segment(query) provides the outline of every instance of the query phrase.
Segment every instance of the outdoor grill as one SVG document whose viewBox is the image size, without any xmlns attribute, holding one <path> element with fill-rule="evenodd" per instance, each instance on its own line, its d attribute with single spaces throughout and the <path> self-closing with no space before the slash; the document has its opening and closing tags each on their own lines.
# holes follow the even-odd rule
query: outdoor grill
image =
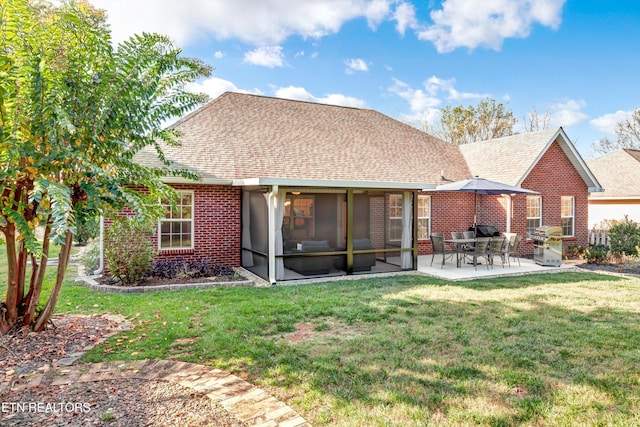
<svg viewBox="0 0 640 427">
<path fill-rule="evenodd" d="M 530 236 L 534 243 L 534 261 L 538 264 L 546 266 L 560 266 L 562 258 L 562 228 L 558 226 L 542 226 L 535 229 L 535 231 Z"/>
</svg>

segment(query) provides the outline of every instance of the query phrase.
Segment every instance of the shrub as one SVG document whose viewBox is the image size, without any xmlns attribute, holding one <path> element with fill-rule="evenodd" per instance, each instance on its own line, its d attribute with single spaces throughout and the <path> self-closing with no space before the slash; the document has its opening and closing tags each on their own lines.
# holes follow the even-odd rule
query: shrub
<svg viewBox="0 0 640 427">
<path fill-rule="evenodd" d="M 578 259 L 583 257 L 585 253 L 585 249 L 582 245 L 576 244 L 569 244 L 565 249 L 565 259 Z"/>
<path fill-rule="evenodd" d="M 99 243 L 96 239 L 92 239 L 87 243 L 85 251 L 82 257 L 82 262 L 85 269 L 85 274 L 92 274 L 99 266 L 100 256 L 100 252 Z"/>
<path fill-rule="evenodd" d="M 150 238 L 151 234 L 151 227 L 147 224 L 134 217 L 116 218 L 112 224 L 105 232 L 105 243 L 104 254 L 110 276 L 121 284 L 130 285 L 137 284 L 151 269 L 156 253 Z"/>
<path fill-rule="evenodd" d="M 236 271 L 229 267 L 213 264 L 207 260 L 202 260 L 184 261 L 181 259 L 175 259 L 173 260 L 161 260 L 154 263 L 152 275 L 157 277 L 170 279 L 177 278 L 182 278 L 186 279 L 203 277 L 220 276 L 234 276 Z"/>
<path fill-rule="evenodd" d="M 609 230 L 609 242 L 611 250 L 614 254 L 631 255 L 639 255 L 638 250 L 638 246 L 640 246 L 640 224 L 639 224 L 625 216 L 625 218 L 621 221 L 612 226 Z"/>
<path fill-rule="evenodd" d="M 585 256 L 587 263 L 591 263 L 600 264 L 605 262 L 609 251 L 609 247 L 605 245 L 590 245 L 585 251 Z"/>
</svg>

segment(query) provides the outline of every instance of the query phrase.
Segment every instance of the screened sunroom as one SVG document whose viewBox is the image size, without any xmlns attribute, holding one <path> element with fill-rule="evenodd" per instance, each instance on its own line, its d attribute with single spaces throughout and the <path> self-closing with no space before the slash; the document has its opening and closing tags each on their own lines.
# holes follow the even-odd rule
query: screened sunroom
<svg viewBox="0 0 640 427">
<path fill-rule="evenodd" d="M 276 185 L 244 186 L 242 199 L 242 266 L 272 283 L 309 278 L 412 270 L 417 268 L 417 230 L 412 218 L 416 218 L 416 198 L 417 184 L 408 185 L 394 184 L 394 188 L 386 188 L 382 185 L 346 188 L 292 185 Z"/>
</svg>

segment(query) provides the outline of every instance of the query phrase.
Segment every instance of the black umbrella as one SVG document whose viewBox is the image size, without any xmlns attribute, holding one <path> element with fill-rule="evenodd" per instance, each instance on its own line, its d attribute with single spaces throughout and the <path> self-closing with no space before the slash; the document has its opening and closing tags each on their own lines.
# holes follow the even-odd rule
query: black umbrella
<svg viewBox="0 0 640 427">
<path fill-rule="evenodd" d="M 475 231 L 477 224 L 478 202 L 477 195 L 480 194 L 492 195 L 507 194 L 519 194 L 523 193 L 530 194 L 539 194 L 538 192 L 495 181 L 493 181 L 477 177 L 445 184 L 436 187 L 434 191 L 453 192 L 467 192 L 475 194 L 475 208 L 474 221 L 473 225 Z"/>
</svg>

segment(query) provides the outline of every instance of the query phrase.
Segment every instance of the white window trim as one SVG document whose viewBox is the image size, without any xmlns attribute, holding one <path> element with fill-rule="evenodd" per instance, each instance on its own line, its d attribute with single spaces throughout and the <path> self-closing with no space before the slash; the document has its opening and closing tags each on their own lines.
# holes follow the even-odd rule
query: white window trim
<svg viewBox="0 0 640 427">
<path fill-rule="evenodd" d="M 561 237 L 575 237 L 575 197 L 573 196 L 561 196 L 561 220 L 567 218 L 571 218 L 572 220 L 572 234 L 568 235 L 564 235 Z M 570 198 L 572 206 L 571 207 L 572 215 L 570 216 L 562 216 L 562 199 L 564 198 Z"/>
<path fill-rule="evenodd" d="M 427 199 L 428 203 L 427 216 L 423 216 L 423 217 L 418 216 L 416 224 L 416 227 L 418 227 L 419 221 L 421 219 L 427 219 L 428 221 L 428 227 L 426 235 L 426 237 L 420 238 L 417 239 L 420 240 L 429 240 L 431 233 L 431 197 L 432 196 L 428 195 L 419 194 L 418 197 L 418 206 L 419 204 L 419 200 L 422 199 Z"/>
<path fill-rule="evenodd" d="M 184 219 L 172 219 L 160 218 L 158 221 L 158 225 L 157 240 L 158 250 L 162 252 L 167 252 L 177 250 L 194 250 L 195 212 L 195 197 L 194 190 L 174 190 L 179 197 L 183 194 L 191 194 L 191 246 L 162 247 L 162 229 L 161 227 L 163 222 L 174 222 L 181 221 L 179 222 L 187 221 Z"/>
<path fill-rule="evenodd" d="M 543 203 L 542 196 L 527 196 L 527 201 L 530 197 L 533 198 L 538 198 L 539 202 L 539 210 L 538 212 L 539 216 L 533 217 L 526 216 L 526 222 L 528 223 L 529 218 L 530 219 L 536 219 L 536 218 L 540 220 L 540 222 L 539 226 L 542 226 L 543 221 L 542 223 Z M 525 200 L 525 209 L 527 212 L 527 205 Z M 529 232 L 528 225 L 527 223 L 527 227 L 526 231 L 527 233 Z M 527 239 L 531 240 L 528 234 L 527 235 Z"/>
</svg>

